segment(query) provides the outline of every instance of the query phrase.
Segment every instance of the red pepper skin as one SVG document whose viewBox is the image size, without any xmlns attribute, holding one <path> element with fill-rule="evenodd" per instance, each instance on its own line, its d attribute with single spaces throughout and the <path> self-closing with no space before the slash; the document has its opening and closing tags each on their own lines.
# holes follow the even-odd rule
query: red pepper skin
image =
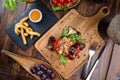
<svg viewBox="0 0 120 80">
<path fill-rule="evenodd" d="M 80 45 L 77 45 L 77 49 L 76 52 L 79 53 L 80 51 Z"/>
<path fill-rule="evenodd" d="M 55 44 L 54 42 L 54 46 L 53 46 L 55 51 L 58 52 L 58 48 L 60 44 L 60 39 L 56 39 Z"/>
<path fill-rule="evenodd" d="M 77 45 L 77 47 L 75 55 L 76 55 L 77 57 L 80 52 L 80 45 Z"/>
</svg>

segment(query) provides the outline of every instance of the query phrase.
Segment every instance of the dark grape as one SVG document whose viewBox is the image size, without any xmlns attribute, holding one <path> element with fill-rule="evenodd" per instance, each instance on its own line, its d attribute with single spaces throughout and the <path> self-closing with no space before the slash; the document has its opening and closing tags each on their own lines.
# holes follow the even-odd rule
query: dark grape
<svg viewBox="0 0 120 80">
<path fill-rule="evenodd" d="M 39 76 L 42 76 L 43 73 L 45 73 L 41 70 L 37 72 L 38 77 Z"/>
<path fill-rule="evenodd" d="M 48 76 L 45 80 L 51 80 Z"/>
<path fill-rule="evenodd" d="M 73 46 L 71 46 L 69 52 L 70 50 L 70 54 L 74 54 L 76 50 L 76 48 L 73 44 Z"/>
<path fill-rule="evenodd" d="M 47 67 L 45 66 L 44 65 L 43 69 L 46 73 L 47 71 Z"/>
<path fill-rule="evenodd" d="M 41 79 L 41 80 L 45 80 L 47 77 L 47 75 L 46 74 L 42 74 Z"/>
<path fill-rule="evenodd" d="M 40 65 L 41 70 L 42 70 L 46 72 L 47 71 L 47 67 L 44 65 Z"/>
<path fill-rule="evenodd" d="M 35 67 L 39 72 L 40 68 L 40 65 L 36 64 L 35 63 Z"/>
<path fill-rule="evenodd" d="M 51 79 L 55 78 L 55 72 L 54 74 L 53 72 L 49 75 Z"/>
<path fill-rule="evenodd" d="M 52 72 L 49 68 L 46 73 L 48 74 L 48 75 L 52 73 Z"/>
<path fill-rule="evenodd" d="M 38 73 L 37 72 L 37 70 L 33 67 L 32 69 L 31 67 L 31 72 L 34 74 Z"/>
<path fill-rule="evenodd" d="M 40 67 L 43 71 L 44 66 L 44 64 L 43 66 L 41 63 Z"/>
<path fill-rule="evenodd" d="M 31 72 L 34 74 L 38 75 L 41 79 L 42 80 L 50 80 L 54 78 L 55 77 L 55 73 L 51 72 L 53 71 L 51 70 L 44 65 L 42 63 L 41 65 L 35 64 L 35 66 L 31 68 Z"/>
</svg>

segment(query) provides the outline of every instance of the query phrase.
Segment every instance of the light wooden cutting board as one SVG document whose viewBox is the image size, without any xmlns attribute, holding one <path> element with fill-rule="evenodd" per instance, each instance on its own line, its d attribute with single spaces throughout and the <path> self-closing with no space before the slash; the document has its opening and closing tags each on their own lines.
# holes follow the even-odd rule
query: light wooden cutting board
<svg viewBox="0 0 120 80">
<path fill-rule="evenodd" d="M 45 58 L 55 69 L 57 71 L 66 79 L 67 79 L 75 73 L 88 59 L 88 51 L 90 46 L 94 41 L 98 43 L 97 49 L 99 49 L 104 45 L 104 41 L 101 37 L 98 32 L 98 24 L 101 19 L 106 16 L 110 13 L 110 11 L 108 7 L 102 7 L 96 15 L 92 17 L 84 17 L 82 16 L 74 9 L 71 10 L 61 19 L 49 30 L 36 42 L 35 47 Z M 46 48 L 47 46 L 48 40 L 50 36 L 55 36 L 56 38 L 60 37 L 61 34 L 63 30 L 64 29 L 69 28 L 67 27 L 71 26 L 77 30 L 80 31 L 82 38 L 85 39 L 85 44 L 86 46 L 84 50 L 79 53 L 80 58 L 76 58 L 75 60 L 71 60 L 67 59 L 67 64 L 65 65 L 60 64 L 59 58 L 57 53 Z"/>
</svg>

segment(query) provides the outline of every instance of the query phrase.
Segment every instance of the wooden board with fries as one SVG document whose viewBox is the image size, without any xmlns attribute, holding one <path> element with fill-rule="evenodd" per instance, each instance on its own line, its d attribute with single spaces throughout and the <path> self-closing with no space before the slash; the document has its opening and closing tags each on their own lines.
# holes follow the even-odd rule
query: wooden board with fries
<svg viewBox="0 0 120 80">
<path fill-rule="evenodd" d="M 22 14 L 18 16 L 15 17 L 17 17 L 10 26 L 7 27 L 6 31 L 9 36 L 12 40 L 14 42 L 23 50 L 26 50 L 38 40 L 45 32 L 51 28 L 53 24 L 55 24 L 58 19 L 56 17 L 43 3 L 42 1 L 38 0 L 36 0 L 31 6 L 30 8 L 29 8 L 24 12 Z M 34 23 L 29 20 L 27 16 L 29 15 L 29 12 L 33 9 L 37 9 L 41 11 L 41 12 L 45 14 L 43 14 L 43 19 L 39 22 L 38 23 Z"/>
</svg>

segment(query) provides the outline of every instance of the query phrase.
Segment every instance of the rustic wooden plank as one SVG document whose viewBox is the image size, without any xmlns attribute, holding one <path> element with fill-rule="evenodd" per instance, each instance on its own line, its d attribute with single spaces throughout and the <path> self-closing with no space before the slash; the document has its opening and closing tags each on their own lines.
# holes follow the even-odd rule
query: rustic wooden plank
<svg viewBox="0 0 120 80">
<path fill-rule="evenodd" d="M 18 54 L 22 52 L 24 55 L 25 51 L 24 53 L 21 49 L 19 49 L 15 43 L 9 38 L 5 31 L 5 30 L 14 20 L 15 19 L 20 15 L 25 11 L 26 5 L 25 3 L 18 3 L 18 7 L 19 6 L 17 10 L 15 11 L 11 11 L 7 9 L 4 10 L 4 14 L 2 16 L 1 22 L 0 26 L 1 24 L 0 31 L 1 31 L 0 38 L 1 36 L 0 43 L 0 50 L 5 49 L 6 49 L 13 52 L 18 53 Z M 1 60 L 0 63 L 1 67 L 0 65 L 0 70 L 3 71 L 9 72 L 12 73 L 17 76 L 18 75 L 27 76 L 31 76 L 25 71 L 24 70 L 24 69 L 20 67 L 21 66 L 10 58 L 6 57 L 6 56 L 1 54 L 0 59 Z M 8 77 L 4 78 L 0 78 L 0 79 L 7 80 L 8 80 Z M 0 3 L 1 5 L 4 3 Z M 22 72 L 25 74 L 21 74 Z M 20 71 L 21 73 L 19 73 Z"/>
<path fill-rule="evenodd" d="M 111 62 L 110 61 L 110 66 L 108 72 L 107 79 L 105 80 L 120 80 L 120 61 L 119 63 L 120 59 L 120 45 L 115 44 L 113 51 Z"/>
<path fill-rule="evenodd" d="M 4 6 L 5 5 L 1 4 L 0 7 L 0 23 L 1 25 L 1 20 L 4 9 Z M 4 0 L 0 0 L 0 4 L 1 3 L 3 3 Z"/>
<path fill-rule="evenodd" d="M 120 12 L 118 12 L 120 7 L 118 6 L 119 0 L 112 0 L 110 1 L 106 4 L 110 7 L 111 11 L 110 15 L 102 20 L 99 25 L 98 28 L 99 32 L 101 35 L 105 40 L 108 39 L 106 31 L 109 24 L 111 20 L 116 14 L 120 13 Z M 105 59 L 105 57 L 101 60 L 105 60 L 100 62 L 102 63 L 99 64 L 104 64 L 102 68 L 98 66 L 100 69 L 100 70 L 98 68 L 96 72 L 95 71 L 93 75 L 94 75 L 91 80 L 102 80 L 106 79 L 107 73 L 108 72 L 104 72 L 108 70 L 107 68 L 109 67 L 109 62 L 111 53 L 110 55 L 110 53 L 108 54 L 107 52 L 106 56 L 110 56 L 108 58 L 106 57 Z M 95 55 L 92 61 L 91 65 L 93 65 L 93 64 L 97 57 L 97 55 Z M 105 71 L 101 73 L 101 72 L 98 71 L 101 71 L 99 70 Z M 94 74 L 98 72 L 99 74 L 100 75 L 96 74 Z M 114 43 L 112 43 L 111 48 L 113 44 Z M 105 67 L 105 63 L 107 63 L 106 65 Z"/>
<path fill-rule="evenodd" d="M 103 53 L 102 54 L 102 55 L 96 68 L 93 74 L 92 75 L 91 80 L 105 80 L 106 78 L 107 73 L 109 66 L 110 61 L 112 53 L 112 51 L 114 43 L 113 41 L 109 39 L 109 40 Z M 99 52 L 98 53 L 99 55 Z M 93 62 L 92 63 L 93 65 Z"/>
</svg>

